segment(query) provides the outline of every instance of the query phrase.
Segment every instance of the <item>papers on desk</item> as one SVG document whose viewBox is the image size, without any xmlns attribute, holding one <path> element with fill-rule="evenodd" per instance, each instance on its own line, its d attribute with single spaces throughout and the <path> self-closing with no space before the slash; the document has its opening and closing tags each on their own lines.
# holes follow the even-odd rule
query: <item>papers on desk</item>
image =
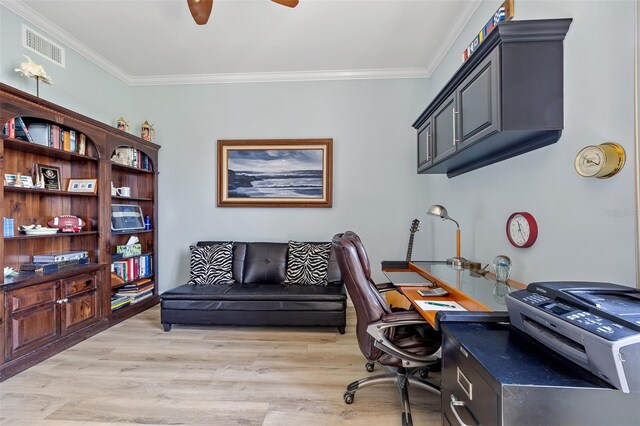
<svg viewBox="0 0 640 426">
<path fill-rule="evenodd" d="M 415 301 L 421 309 L 427 311 L 466 311 L 466 309 L 458 303 L 453 301 L 437 301 L 421 300 Z"/>
</svg>

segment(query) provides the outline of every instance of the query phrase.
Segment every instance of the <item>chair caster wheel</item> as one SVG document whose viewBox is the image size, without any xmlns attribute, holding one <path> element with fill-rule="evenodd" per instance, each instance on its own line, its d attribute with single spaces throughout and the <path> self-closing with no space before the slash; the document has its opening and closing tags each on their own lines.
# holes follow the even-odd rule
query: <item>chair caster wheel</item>
<svg viewBox="0 0 640 426">
<path fill-rule="evenodd" d="M 375 367 L 375 363 L 371 362 L 367 362 L 365 366 L 367 372 L 373 372 Z"/>
<path fill-rule="evenodd" d="M 427 379 L 429 375 L 429 370 L 427 369 L 423 369 L 419 371 L 419 375 L 421 379 Z"/>
<path fill-rule="evenodd" d="M 345 392 L 344 396 L 344 400 L 346 404 L 352 404 L 354 400 L 354 394 L 353 394 L 349 392 Z"/>
</svg>

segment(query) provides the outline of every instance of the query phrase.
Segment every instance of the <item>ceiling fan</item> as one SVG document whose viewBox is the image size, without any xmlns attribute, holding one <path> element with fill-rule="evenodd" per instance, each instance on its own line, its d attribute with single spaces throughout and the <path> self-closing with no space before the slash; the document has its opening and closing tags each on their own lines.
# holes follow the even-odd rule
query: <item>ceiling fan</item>
<svg viewBox="0 0 640 426">
<path fill-rule="evenodd" d="M 192 16 L 197 24 L 202 25 L 206 24 L 210 16 L 212 10 L 213 4 L 213 0 L 187 0 L 188 6 Z M 270 0 L 281 5 L 293 8 L 297 6 L 300 0 Z"/>
</svg>

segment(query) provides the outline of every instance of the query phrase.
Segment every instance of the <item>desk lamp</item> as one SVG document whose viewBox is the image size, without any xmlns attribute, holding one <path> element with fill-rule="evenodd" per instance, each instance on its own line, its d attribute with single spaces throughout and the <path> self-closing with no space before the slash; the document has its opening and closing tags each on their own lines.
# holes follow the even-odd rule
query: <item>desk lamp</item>
<svg viewBox="0 0 640 426">
<path fill-rule="evenodd" d="M 430 215 L 439 217 L 445 220 L 450 220 L 454 222 L 457 226 L 456 235 L 456 257 L 451 258 L 446 261 L 451 264 L 455 267 L 461 268 L 464 263 L 468 263 L 470 261 L 460 256 L 460 228 L 459 223 L 455 220 L 449 217 L 448 213 L 445 207 L 441 205 L 434 205 L 429 208 L 427 213 Z"/>
</svg>

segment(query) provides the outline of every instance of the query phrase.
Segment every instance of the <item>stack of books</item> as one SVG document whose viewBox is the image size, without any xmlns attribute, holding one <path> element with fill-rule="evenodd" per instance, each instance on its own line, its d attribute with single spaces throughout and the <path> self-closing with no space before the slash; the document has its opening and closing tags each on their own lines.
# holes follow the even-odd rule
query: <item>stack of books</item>
<svg viewBox="0 0 640 426">
<path fill-rule="evenodd" d="M 56 272 L 60 269 L 67 268 L 80 265 L 84 265 L 89 263 L 88 251 L 66 251 L 48 254 L 34 255 L 33 258 L 33 263 L 29 263 L 20 265 L 20 272 L 29 272 L 46 274 Z"/>
<path fill-rule="evenodd" d="M 138 168 L 144 170 L 151 171 L 151 163 L 148 156 L 141 151 L 137 149 L 129 147 L 119 147 L 115 149 L 115 150 L 113 155 L 111 159 L 114 162 L 128 166 Z"/>
<path fill-rule="evenodd" d="M 115 296 L 120 297 L 127 297 L 130 299 L 130 303 L 134 304 L 153 295 L 153 290 L 155 286 L 154 282 L 149 279 L 143 279 L 134 283 L 130 283 L 123 286 L 119 289 Z"/>
<path fill-rule="evenodd" d="M 112 312 L 130 304 L 131 303 L 131 299 L 129 297 L 125 296 L 119 296 L 116 294 L 111 297 L 111 310 Z"/>
</svg>

